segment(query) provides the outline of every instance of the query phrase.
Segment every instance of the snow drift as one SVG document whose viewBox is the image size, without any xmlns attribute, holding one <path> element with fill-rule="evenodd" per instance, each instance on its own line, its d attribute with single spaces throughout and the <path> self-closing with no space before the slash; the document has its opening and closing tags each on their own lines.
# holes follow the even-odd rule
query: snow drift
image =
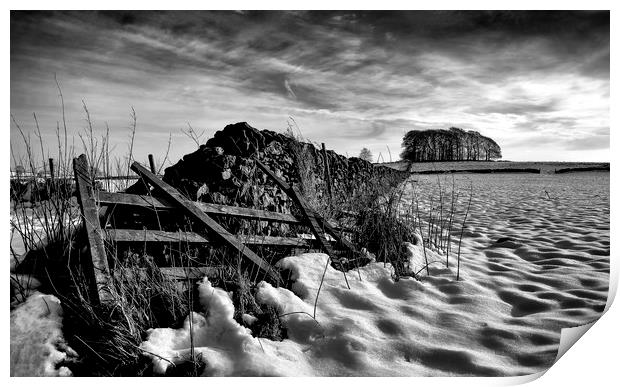
<svg viewBox="0 0 620 387">
<path fill-rule="evenodd" d="M 204 376 L 276 376 L 352 376 L 473 375 L 502 375 L 519 371 L 493 360 L 493 355 L 480 344 L 475 344 L 469 335 L 464 335 L 462 330 L 482 325 L 475 316 L 488 309 L 502 310 L 501 301 L 485 296 L 482 288 L 466 283 L 456 283 L 454 274 L 448 269 L 432 269 L 433 277 L 422 282 L 411 279 L 392 280 L 390 264 L 374 262 L 367 266 L 348 273 L 351 290 L 346 288 L 341 273 L 330 266 L 327 271 L 317 306 L 316 319 L 312 318 L 315 298 L 327 258 L 325 254 L 316 253 L 284 258 L 278 266 L 292 270 L 294 283 L 291 290 L 276 288 L 265 282 L 260 283 L 257 298 L 259 302 L 277 307 L 287 329 L 288 338 L 280 342 L 252 337 L 250 328 L 243 327 L 233 320 L 233 306 L 230 295 L 220 289 L 213 288 L 207 278 L 199 285 L 200 300 L 204 310 L 189 317 L 181 329 L 152 329 L 141 348 L 151 353 L 156 372 L 164 373 L 168 367 L 188 361 L 190 352 L 190 318 L 192 318 L 194 348 L 206 363 Z M 461 299 L 473 300 L 467 314 L 452 312 L 445 301 L 458 293 Z M 422 246 L 408 245 L 413 266 L 423 259 Z M 434 259 L 441 259 L 434 252 L 426 251 Z"/>
<path fill-rule="evenodd" d="M 21 304 L 11 312 L 10 321 L 11 337 L 10 346 L 11 376 L 72 376 L 68 367 L 58 366 L 67 356 L 78 356 L 75 352 L 65 344 L 62 333 L 62 308 L 58 299 L 54 296 L 36 292 L 27 298 L 25 302 Z"/>
</svg>

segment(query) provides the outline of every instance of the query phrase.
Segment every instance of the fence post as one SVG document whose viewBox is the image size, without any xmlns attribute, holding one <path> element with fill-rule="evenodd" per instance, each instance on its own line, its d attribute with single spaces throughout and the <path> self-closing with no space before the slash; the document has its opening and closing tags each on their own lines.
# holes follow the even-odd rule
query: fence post
<svg viewBox="0 0 620 387">
<path fill-rule="evenodd" d="M 54 169 L 54 160 L 53 158 L 49 158 L 49 164 L 50 176 L 53 183 L 55 177 L 54 174 L 55 170 Z"/>
<path fill-rule="evenodd" d="M 149 154 L 148 157 L 151 173 L 155 174 L 158 172 L 156 172 L 154 159 L 152 154 Z"/>
<path fill-rule="evenodd" d="M 98 213 L 95 198 L 95 192 L 90 179 L 89 167 L 86 156 L 83 154 L 73 160 L 73 166 L 76 184 L 78 202 L 80 206 L 83 219 L 83 225 L 91 255 L 91 261 L 86 263 L 86 275 L 89 276 L 90 288 L 92 300 L 98 303 L 112 301 L 114 297 L 112 288 L 110 282 L 110 275 Z"/>
</svg>

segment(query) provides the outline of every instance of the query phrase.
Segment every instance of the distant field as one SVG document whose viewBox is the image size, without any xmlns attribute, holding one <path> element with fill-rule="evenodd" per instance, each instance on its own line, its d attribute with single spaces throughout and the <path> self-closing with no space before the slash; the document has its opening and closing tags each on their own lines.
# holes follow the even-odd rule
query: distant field
<svg viewBox="0 0 620 387">
<path fill-rule="evenodd" d="M 540 169 L 542 173 L 553 173 L 557 170 L 569 168 L 576 168 L 609 167 L 609 163 L 575 162 L 524 162 L 502 161 L 454 161 L 452 162 L 432 162 L 416 163 L 412 164 L 411 173 L 419 172 L 461 170 L 473 171 L 478 170 L 501 169 Z M 385 166 L 403 171 L 407 168 L 407 163 L 403 161 L 380 163 L 374 165 L 381 166 Z"/>
</svg>

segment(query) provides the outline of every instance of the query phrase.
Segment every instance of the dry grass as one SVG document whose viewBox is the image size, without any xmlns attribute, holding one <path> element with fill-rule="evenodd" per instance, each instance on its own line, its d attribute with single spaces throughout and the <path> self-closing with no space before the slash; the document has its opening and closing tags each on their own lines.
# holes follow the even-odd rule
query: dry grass
<svg viewBox="0 0 620 387">
<path fill-rule="evenodd" d="M 296 169 L 298 179 L 297 188 L 309 206 L 325 219 L 334 219 L 338 212 L 339 202 L 339 195 L 329 196 L 327 187 L 326 176 L 319 177 L 316 172 L 318 170 L 316 156 L 318 153 L 318 148 L 307 139 L 303 138 L 300 130 L 293 118 L 289 119 L 286 135 L 294 141 L 291 142 L 294 162 Z"/>
<path fill-rule="evenodd" d="M 158 265 L 161 261 L 149 246 L 123 246 L 107 243 L 106 250 L 111 271 L 111 285 L 115 298 L 111 304 L 99 304 L 91 300 L 88 277 L 83 270 L 91 260 L 85 246 L 81 215 L 74 193 L 72 161 L 76 154 L 75 139 L 68 139 L 63 110 L 63 125 L 57 130 L 58 150 L 53 156 L 55 161 L 55 179 L 41 177 L 38 182 L 30 176 L 47 175 L 47 165 L 43 162 L 52 156 L 44 150 L 43 140 L 37 125 L 38 154 L 20 123 L 12 121 L 22 137 L 25 154 L 18 158 L 11 148 L 14 165 L 24 165 L 29 168 L 15 180 L 11 192 L 13 211 L 10 229 L 27 253 L 27 262 L 22 262 L 23 256 L 14 251 L 14 259 L 21 271 L 28 271 L 44 282 L 41 291 L 55 294 L 61 301 L 64 309 L 63 334 L 67 344 L 79 354 L 79 358 L 66 360 L 61 366 L 66 366 L 77 376 L 135 376 L 152 374 L 152 360 L 139 346 L 145 340 L 147 329 L 162 327 L 180 327 L 187 316 L 194 311 L 204 312 L 197 301 L 196 282 L 188 278 L 178 281 L 163 275 Z M 252 328 L 257 336 L 280 340 L 287 336 L 276 309 L 259 305 L 256 301 L 256 284 L 265 277 L 253 267 L 243 265 L 241 257 L 223 248 L 192 249 L 181 245 L 165 247 L 166 265 L 188 266 L 197 261 L 202 265 L 222 267 L 211 280 L 212 284 L 232 292 L 236 320 L 241 324 L 244 312 L 258 317 Z M 79 142 L 89 164 L 91 184 L 99 189 L 115 191 L 129 187 L 136 180 L 126 179 L 115 185 L 107 178 L 115 176 L 129 176 L 129 165 L 134 161 L 133 146 L 137 125 L 137 114 L 132 110 L 130 116 L 131 131 L 127 156 L 112 161 L 109 156 L 110 144 L 107 125 L 99 138 L 85 104 L 86 128 L 79 136 Z M 169 369 L 172 376 L 198 376 L 206 365 L 194 350 L 192 335 L 190 355 L 183 363 Z M 32 277 L 13 273 L 11 277 L 15 306 L 29 296 Z M 36 185 L 26 204 L 22 203 L 21 185 Z M 161 229 L 164 222 L 154 210 L 146 223 Z M 193 224 L 182 216 L 172 222 L 191 232 Z M 260 222 L 253 222 L 248 229 L 258 231 L 261 227 Z"/>
<path fill-rule="evenodd" d="M 359 246 L 364 246 L 367 250 L 376 255 L 377 262 L 390 262 L 394 269 L 393 277 L 396 281 L 403 276 L 410 275 L 403 251 L 403 246 L 405 242 L 415 241 L 415 226 L 410 208 L 406 206 L 403 200 L 403 194 L 408 184 L 396 175 L 383 175 L 376 174 L 371 176 L 366 185 L 353 196 L 345 211 L 357 214 L 353 225 L 355 243 Z"/>
<path fill-rule="evenodd" d="M 39 151 L 34 151 L 30 138 L 14 118 L 14 125 L 22 136 L 26 153 L 20 158 L 10 148 L 14 164 L 27 166 L 27 172 L 18 177 L 11 192 L 14 211 L 10 227 L 21 241 L 32 262 L 20 262 L 23 257 L 13 252 L 14 260 L 46 279 L 46 290 L 60 297 L 65 312 L 63 331 L 66 341 L 81 357 L 60 364 L 69 367 L 75 375 L 90 376 L 151 375 L 151 360 L 140 347 L 149 328 L 180 326 L 187 315 L 202 308 L 197 303 L 195 284 L 188 278 L 180 282 L 163 275 L 148 248 L 128 250 L 115 245 L 107 245 L 107 251 L 112 273 L 110 285 L 116 298 L 112 304 L 100 305 L 92 301 L 82 264 L 91 259 L 81 248 L 84 244 L 80 215 L 71 184 L 73 180 L 72 161 L 76 153 L 73 139 L 68 138 L 63 105 L 62 122 L 57 129 L 57 143 L 55 179 L 33 179 L 41 169 L 46 176 L 50 153 L 45 151 L 35 115 Z M 372 174 L 365 184 L 334 198 L 328 197 L 324 181 L 315 175 L 316 160 L 308 145 L 297 140 L 294 150 L 299 176 L 299 189 L 309 203 L 326 219 L 336 219 L 345 214 L 355 213 L 354 221 L 347 224 L 354 232 L 347 234 L 357 245 L 376 254 L 378 260 L 392 263 L 395 281 L 404 276 L 417 276 L 409 270 L 403 251 L 403 242 L 416 241 L 416 233 L 421 235 L 424 248 L 450 248 L 453 216 L 458 198 L 441 193 L 438 208 L 431 206 L 426 222 L 422 221 L 417 199 L 406 206 L 402 198 L 407 186 L 398 176 Z M 257 318 L 251 329 L 256 336 L 280 341 L 287 336 L 281 321 L 281 312 L 272 307 L 262 306 L 256 301 L 256 284 L 265 277 L 252 266 L 245 266 L 240 256 L 224 249 L 195 250 L 176 248 L 174 261 L 183 266 L 196 259 L 203 264 L 225 268 L 210 280 L 214 285 L 231 292 L 235 310 L 235 320 L 244 325 L 243 314 L 250 314 Z M 128 166 L 134 161 L 133 146 L 138 118 L 132 108 L 130 126 L 132 130 L 127 155 L 122 159 L 110 160 L 109 127 L 98 137 L 88 110 L 84 104 L 87 126 L 79 138 L 91 169 L 90 176 L 92 184 L 109 191 L 126 188 L 133 182 L 127 179 L 120 186 L 112 187 L 109 179 L 99 183 L 101 177 L 128 175 Z M 171 368 L 171 375 L 199 375 L 206 366 L 199 355 L 193 351 L 193 336 L 190 355 L 186 362 Z M 21 185 L 33 185 L 30 206 L 20 205 Z M 29 283 L 25 284 L 13 273 L 11 277 L 22 300 L 28 296 Z M 259 234 L 264 225 L 259 221 L 249 221 L 244 228 L 245 232 Z M 259 254 L 275 261 L 280 251 L 266 249 Z M 451 198 L 450 206 L 444 207 L 446 198 Z M 298 140 L 293 130 L 290 126 L 290 135 Z"/>
<path fill-rule="evenodd" d="M 376 170 L 367 177 L 364 183 L 344 184 L 349 187 L 348 192 L 341 192 L 333 197 L 327 197 L 324 180 L 316 176 L 316 161 L 312 152 L 308 147 L 313 145 L 305 143 L 298 126 L 292 120 L 286 133 L 293 139 L 293 150 L 298 171 L 300 190 L 305 200 L 325 218 L 345 226 L 350 230 L 344 235 L 349 238 L 360 248 L 364 247 L 376 256 L 377 261 L 390 263 L 394 270 L 392 278 L 411 277 L 418 278 L 419 271 L 414 273 L 410 270 L 404 249 L 405 242 L 422 244 L 426 262 L 423 269 L 430 276 L 430 265 L 442 262 L 429 262 L 427 258 L 427 249 L 443 254 L 445 258 L 445 266 L 450 267 L 450 255 L 455 242 L 460 247 L 462 235 L 458 235 L 458 242 L 452 236 L 456 232 L 454 223 L 460 196 L 453 178 L 451 185 L 444 183 L 437 177 L 438 196 L 426 193 L 429 204 L 425 212 L 420 212 L 420 199 L 416 193 L 412 200 L 408 202 L 404 200 L 409 189 L 415 191 L 415 181 L 409 177 L 404 180 L 403 175 L 381 173 Z M 457 255 L 457 271 L 460 263 L 460 248 Z M 355 265 L 348 265 L 349 269 L 357 267 L 358 260 Z M 465 226 L 466 216 L 461 227 Z"/>
<path fill-rule="evenodd" d="M 150 375 L 152 362 L 139 347 L 148 328 L 178 326 L 195 307 L 194 287 L 189 281 L 179 282 L 166 277 L 144 251 L 125 255 L 124 259 L 115 259 L 118 252 L 116 246 L 106 246 L 111 265 L 111 284 L 116 298 L 113 303 L 101 305 L 91 300 L 88 281 L 83 269 L 90 259 L 89 254 L 81 248 L 85 245 L 81 216 L 74 193 L 72 161 L 76 154 L 75 139 L 68 136 L 61 91 L 62 124 L 57 127 L 57 151 L 53 153 L 45 149 L 38 123 L 34 115 L 36 141 L 34 146 L 30 136 L 13 117 L 13 124 L 22 137 L 23 152 L 19 157 L 11 145 L 11 155 L 14 165 L 24 166 L 24 170 L 12 181 L 11 198 L 13 206 L 11 221 L 12 241 L 11 250 L 17 270 L 37 277 L 43 284 L 40 290 L 55 294 L 61 301 L 64 309 L 63 334 L 67 344 L 81 356 L 77 359 L 68 359 L 63 365 L 69 367 L 75 375 L 89 376 Z M 122 159 L 111 160 L 109 156 L 110 147 L 108 126 L 99 138 L 85 104 L 86 129 L 77 136 L 90 167 L 90 179 L 93 186 L 108 190 L 124 189 L 133 182 L 129 178 L 113 185 L 106 177 L 127 175 L 128 167 L 133 160 L 133 144 L 137 123 L 136 115 L 132 108 L 130 125 L 132 129 L 127 156 Z M 11 278 L 15 306 L 29 296 L 31 283 L 24 282 L 22 274 L 12 273 Z M 193 366 L 184 373 L 195 374 L 204 366 L 195 355 L 187 362 Z M 49 178 L 47 159 L 54 157 L 54 179 Z M 18 245 L 29 253 L 22 255 L 16 251 Z M 24 202 L 24 186 L 31 192 Z"/>
<path fill-rule="evenodd" d="M 155 265 L 137 267 L 132 259 L 128 259 L 116 267 L 111 278 L 116 297 L 113 304 L 97 304 L 92 302 L 88 295 L 87 281 L 83 275 L 74 275 L 72 280 L 73 290 L 61 298 L 64 309 L 63 332 L 68 344 L 80 354 L 79 363 L 67 364 L 76 376 L 118 376 L 149 375 L 151 371 L 151 361 L 139 347 L 144 339 L 145 332 L 150 328 L 176 326 L 180 326 L 183 320 L 193 308 L 193 290 L 190 286 L 186 291 L 180 291 L 177 283 L 164 276 Z"/>
</svg>

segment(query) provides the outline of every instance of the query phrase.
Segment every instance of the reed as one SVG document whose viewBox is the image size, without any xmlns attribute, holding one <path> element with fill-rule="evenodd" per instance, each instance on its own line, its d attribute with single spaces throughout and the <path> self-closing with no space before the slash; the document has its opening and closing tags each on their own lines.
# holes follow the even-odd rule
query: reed
<svg viewBox="0 0 620 387">
<path fill-rule="evenodd" d="M 12 122 L 22 139 L 22 144 L 11 144 L 11 158 L 15 166 L 22 166 L 11 180 L 11 202 L 12 308 L 26 299 L 36 284 L 42 291 L 55 294 L 61 301 L 64 310 L 63 335 L 67 343 L 81 355 L 78 359 L 68 359 L 62 364 L 70 368 L 75 375 L 149 375 L 151 362 L 140 346 L 149 328 L 177 326 L 195 307 L 194 288 L 186 281 L 184 290 L 177 281 L 164 276 L 146 251 L 126 252 L 122 259 L 117 259 L 120 251 L 115 245 L 106 245 L 106 251 L 111 263 L 111 284 L 116 298 L 112 304 L 102 305 L 90 299 L 89 285 L 79 263 L 90 259 L 78 248 L 84 244 L 81 214 L 74 193 L 72 161 L 78 148 L 75 138 L 68 138 L 62 91 L 57 81 L 61 100 L 62 124 L 56 125 L 56 152 L 46 149 L 37 117 L 33 115 L 36 141 L 34 146 L 30 135 L 13 116 Z M 110 153 L 109 126 L 99 136 L 87 106 L 83 103 L 86 126 L 78 135 L 81 152 L 86 154 L 90 167 L 89 178 L 95 187 L 122 190 L 131 184 L 128 178 L 112 187 L 111 176 L 127 175 L 128 166 L 133 160 L 133 144 L 136 132 L 137 118 L 135 111 L 131 109 L 130 120 L 131 133 L 128 154 L 122 159 L 111 160 Z M 192 353 L 192 374 L 196 374 L 201 368 L 199 357 Z M 50 176 L 44 160 L 54 159 L 54 177 Z M 16 146 L 21 145 L 22 151 L 18 154 Z M 23 275 L 24 270 L 32 275 Z"/>
</svg>

